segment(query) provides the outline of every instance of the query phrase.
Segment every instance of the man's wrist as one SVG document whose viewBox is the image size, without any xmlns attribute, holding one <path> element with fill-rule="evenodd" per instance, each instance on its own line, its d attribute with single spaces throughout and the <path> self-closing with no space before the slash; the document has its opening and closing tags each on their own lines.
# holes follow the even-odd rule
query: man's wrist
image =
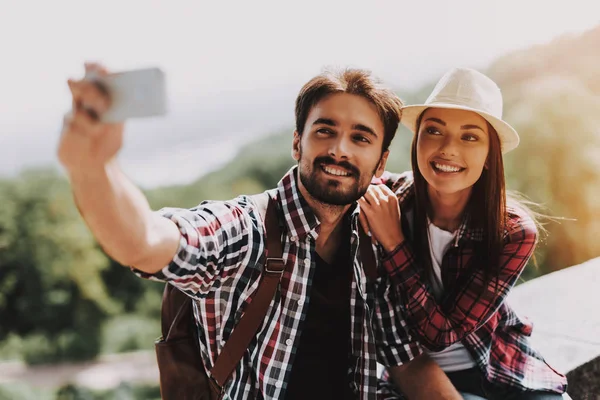
<svg viewBox="0 0 600 400">
<path fill-rule="evenodd" d="M 105 164 L 89 165 L 84 167 L 70 168 L 67 169 L 67 173 L 70 181 L 74 184 L 82 183 L 83 182 L 96 181 L 104 179 L 109 175 L 111 169 L 116 168 L 116 160 L 112 160 Z"/>
</svg>

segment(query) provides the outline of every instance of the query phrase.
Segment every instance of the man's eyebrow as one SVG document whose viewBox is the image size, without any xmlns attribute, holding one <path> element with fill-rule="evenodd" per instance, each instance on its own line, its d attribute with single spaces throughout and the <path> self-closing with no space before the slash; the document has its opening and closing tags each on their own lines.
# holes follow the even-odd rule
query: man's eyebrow
<svg viewBox="0 0 600 400">
<path fill-rule="evenodd" d="M 328 118 L 318 118 L 318 119 L 314 121 L 313 125 L 322 124 L 322 125 L 337 126 L 337 122 L 332 119 Z"/>
<path fill-rule="evenodd" d="M 375 137 L 379 137 L 378 136 L 375 131 L 375 130 L 363 124 L 354 124 L 352 127 L 353 130 L 361 131 L 369 134 Z M 318 119 L 314 121 L 313 125 L 326 125 L 335 127 L 338 126 L 337 122 L 334 120 L 330 118 L 318 118 Z"/>
<path fill-rule="evenodd" d="M 356 124 L 352 126 L 353 130 L 356 130 L 371 134 L 373 136 L 376 138 L 378 137 L 378 136 L 373 129 L 365 125 L 361 124 Z"/>
</svg>

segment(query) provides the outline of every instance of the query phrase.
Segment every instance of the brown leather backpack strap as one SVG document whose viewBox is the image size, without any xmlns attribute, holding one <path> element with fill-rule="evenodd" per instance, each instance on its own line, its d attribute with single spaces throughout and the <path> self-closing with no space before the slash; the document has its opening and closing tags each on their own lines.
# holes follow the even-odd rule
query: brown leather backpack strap
<svg viewBox="0 0 600 400">
<path fill-rule="evenodd" d="M 226 383 L 236 366 L 243 356 L 248 346 L 264 319 L 270 304 L 277 290 L 278 285 L 285 269 L 285 261 L 282 256 L 281 232 L 279 226 L 279 220 L 275 201 L 269 195 L 265 221 L 267 244 L 267 256 L 264 269 L 260 283 L 246 311 L 232 333 L 229 339 L 218 356 L 214 366 L 211 371 L 211 375 L 215 382 L 221 387 Z"/>
<path fill-rule="evenodd" d="M 360 255 L 364 270 L 367 277 L 368 281 L 375 282 L 377 278 L 377 272 L 375 255 L 373 251 L 372 240 L 370 236 L 364 231 L 363 227 L 359 223 L 359 247 Z"/>
</svg>

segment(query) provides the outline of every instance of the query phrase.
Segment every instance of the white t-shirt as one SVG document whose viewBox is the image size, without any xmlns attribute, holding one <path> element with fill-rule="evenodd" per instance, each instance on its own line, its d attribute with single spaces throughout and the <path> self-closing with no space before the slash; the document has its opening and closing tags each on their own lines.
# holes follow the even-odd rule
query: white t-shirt
<svg viewBox="0 0 600 400">
<path fill-rule="evenodd" d="M 436 279 L 431 283 L 434 295 L 438 300 L 442 297 L 444 290 L 441 280 L 441 266 L 444 255 L 455 238 L 455 234 L 441 229 L 429 222 L 429 235 L 430 249 L 432 264 Z M 460 341 L 439 352 L 426 351 L 430 357 L 437 362 L 442 369 L 447 372 L 451 372 L 464 370 L 472 368 L 476 366 L 475 362 L 468 351 Z"/>
</svg>

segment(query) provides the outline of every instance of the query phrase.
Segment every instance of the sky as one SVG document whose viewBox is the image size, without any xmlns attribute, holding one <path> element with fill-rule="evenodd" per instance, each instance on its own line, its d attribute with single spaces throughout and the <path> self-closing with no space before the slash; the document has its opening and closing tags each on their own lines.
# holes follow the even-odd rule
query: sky
<svg viewBox="0 0 600 400">
<path fill-rule="evenodd" d="M 538 0 L 473 1 L 469 0 L 393 1 L 260 1 L 195 1 L 107 0 L 93 2 L 81 0 L 28 1 L 0 0 L 0 176 L 13 176 L 24 168 L 48 165 L 57 166 L 56 151 L 63 115 L 69 109 L 70 101 L 66 80 L 82 76 L 84 61 L 100 61 L 113 71 L 155 66 L 162 68 L 167 74 L 169 113 L 166 117 L 132 120 L 127 123 L 125 143 L 119 157 L 125 172 L 138 184 L 145 187 L 187 183 L 227 162 L 241 146 L 257 137 L 286 129 L 292 131 L 294 99 L 302 84 L 327 66 L 352 66 L 370 69 L 393 88 L 411 91 L 436 80 L 450 67 L 463 66 L 485 69 L 498 57 L 511 51 L 549 42 L 560 35 L 577 34 L 600 24 L 600 4 L 586 0 L 552 3 Z"/>
</svg>

